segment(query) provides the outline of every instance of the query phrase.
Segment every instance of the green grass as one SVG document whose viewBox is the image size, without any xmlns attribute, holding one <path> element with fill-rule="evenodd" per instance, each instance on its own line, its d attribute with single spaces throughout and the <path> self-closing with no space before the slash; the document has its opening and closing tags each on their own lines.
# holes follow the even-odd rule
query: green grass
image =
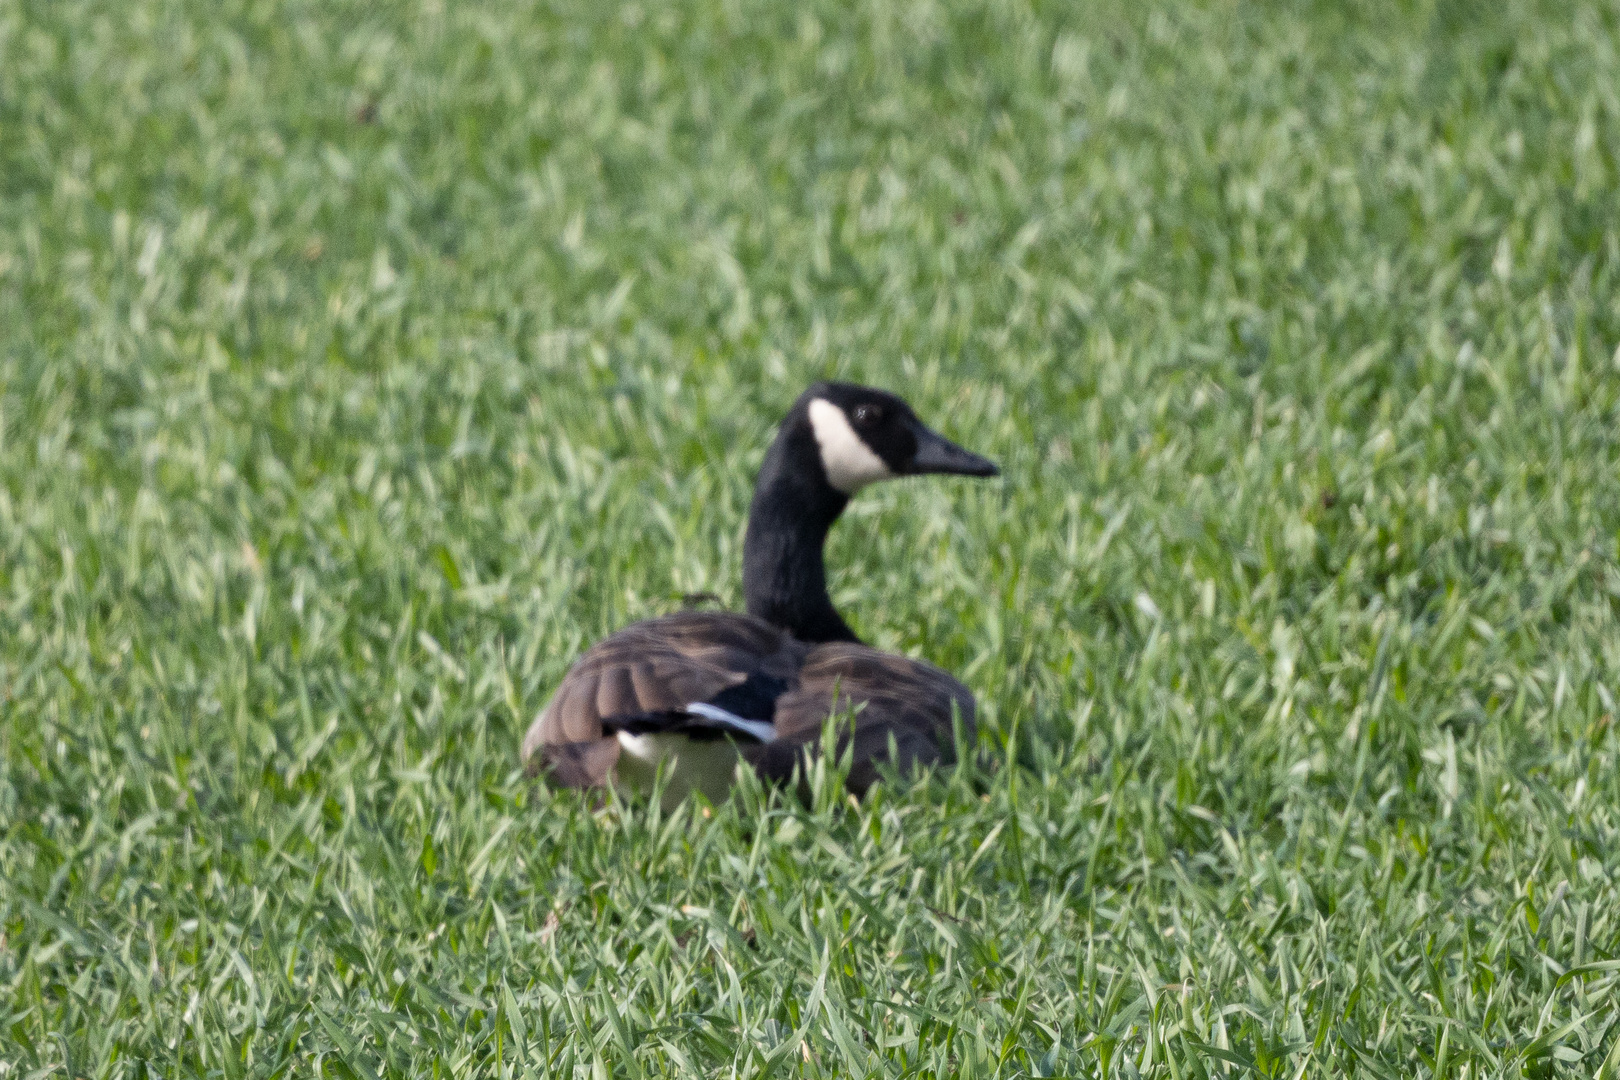
<svg viewBox="0 0 1620 1080">
<path fill-rule="evenodd" d="M 1245 4 L 675 3 L 0 2 L 0 1076 L 864 1076 L 1620 1077 L 1620 211 L 1620 11 L 1611 0 Z M 900 483 L 862 495 L 831 541 L 835 597 L 867 638 L 959 671 L 980 697 L 985 764 L 847 804 L 825 785 L 811 807 L 750 792 L 713 811 L 605 808 L 521 779 L 520 733 L 583 646 L 707 589 L 737 605 L 746 497 L 776 417 L 811 378 L 851 377 L 903 391 L 937 427 L 1004 464 L 1004 481 Z"/>
</svg>

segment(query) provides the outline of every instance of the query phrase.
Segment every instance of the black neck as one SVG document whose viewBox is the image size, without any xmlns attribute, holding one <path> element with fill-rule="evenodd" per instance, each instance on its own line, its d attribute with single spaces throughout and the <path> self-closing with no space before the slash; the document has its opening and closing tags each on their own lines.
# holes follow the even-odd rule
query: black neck
<svg viewBox="0 0 1620 1080">
<path fill-rule="evenodd" d="M 807 424 L 786 423 L 762 464 L 750 509 L 744 549 L 743 583 L 748 613 L 781 627 L 803 642 L 855 641 L 859 640 L 834 608 L 826 587 L 823 547 L 827 533 L 847 503 L 847 497 L 830 486 L 823 473 L 815 440 Z"/>
</svg>

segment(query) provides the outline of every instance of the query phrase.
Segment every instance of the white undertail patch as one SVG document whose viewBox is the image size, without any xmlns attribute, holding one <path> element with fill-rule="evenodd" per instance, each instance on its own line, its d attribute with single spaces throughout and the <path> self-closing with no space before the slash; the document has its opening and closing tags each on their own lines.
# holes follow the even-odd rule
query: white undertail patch
<svg viewBox="0 0 1620 1080">
<path fill-rule="evenodd" d="M 684 733 L 650 733 L 639 736 L 620 731 L 617 736 L 622 749 L 616 780 L 625 793 L 648 790 L 652 787 L 659 767 L 667 762 L 668 773 L 662 803 L 666 810 L 671 810 L 692 791 L 700 791 L 713 803 L 717 804 L 727 798 L 739 757 L 735 743 L 726 738 L 692 740 Z M 691 715 L 700 716 L 727 730 L 764 742 L 776 739 L 775 726 L 768 722 L 745 719 L 719 707 L 700 702 L 687 705 L 683 711 Z"/>
<path fill-rule="evenodd" d="M 824 399 L 816 398 L 809 403 L 808 413 L 829 483 L 842 494 L 851 495 L 871 482 L 892 478 L 894 474 L 887 465 L 856 433 L 843 409 Z"/>
<path fill-rule="evenodd" d="M 652 733 L 638 736 L 620 732 L 617 737 L 622 749 L 616 772 L 616 783 L 625 794 L 650 791 L 661 764 L 668 770 L 661 804 L 666 811 L 673 810 L 692 790 L 701 791 L 712 803 L 719 804 L 729 793 L 738 760 L 736 746 L 727 738 L 693 742 L 683 734 Z"/>
</svg>

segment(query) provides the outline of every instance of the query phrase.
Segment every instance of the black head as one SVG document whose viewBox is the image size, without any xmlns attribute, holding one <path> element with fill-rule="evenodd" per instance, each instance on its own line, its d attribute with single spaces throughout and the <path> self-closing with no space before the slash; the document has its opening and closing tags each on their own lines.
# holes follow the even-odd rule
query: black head
<svg viewBox="0 0 1620 1080">
<path fill-rule="evenodd" d="M 803 415 L 812 432 L 828 484 L 846 496 L 875 481 L 908 475 L 949 474 L 985 477 L 999 475 L 995 464 L 958 446 L 925 426 L 906 402 L 892 393 L 847 383 L 824 382 L 816 384 L 802 395 L 793 413 Z"/>
</svg>

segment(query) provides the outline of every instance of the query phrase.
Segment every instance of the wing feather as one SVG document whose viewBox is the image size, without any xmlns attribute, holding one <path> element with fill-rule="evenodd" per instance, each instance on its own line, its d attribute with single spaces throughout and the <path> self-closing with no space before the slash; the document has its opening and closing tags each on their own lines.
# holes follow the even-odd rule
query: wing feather
<svg viewBox="0 0 1620 1080">
<path fill-rule="evenodd" d="M 599 679 L 595 701 L 595 712 L 598 717 L 614 716 L 622 713 L 639 711 L 641 707 L 633 680 L 628 665 L 617 665 L 603 670 Z"/>
<path fill-rule="evenodd" d="M 590 648 L 572 668 L 526 734 L 521 754 L 531 774 L 546 770 L 559 785 L 585 787 L 609 783 L 617 756 L 617 739 L 604 738 L 602 721 L 609 717 L 657 711 L 708 700 L 729 687 L 745 681 L 754 671 L 796 670 L 809 650 L 780 630 L 752 616 L 731 613 L 687 612 L 633 624 Z M 614 751 L 597 748 L 611 742 Z"/>
<path fill-rule="evenodd" d="M 824 721 L 835 713 L 852 713 L 851 730 L 840 735 L 839 752 L 849 745 L 852 764 L 846 785 L 859 796 L 878 778 L 881 764 L 891 763 L 904 772 L 928 764 L 954 761 L 956 717 L 970 741 L 975 731 L 975 707 L 972 693 L 951 675 L 925 662 L 855 644 L 831 643 L 814 647 L 799 672 L 799 686 L 778 700 L 774 718 L 778 739 L 749 753 L 757 769 L 772 780 L 786 780 L 808 752 L 817 749 Z"/>
<path fill-rule="evenodd" d="M 635 696 L 643 711 L 655 711 L 676 708 L 692 700 L 679 695 L 684 681 L 671 671 L 672 665 L 665 665 L 662 674 L 658 666 L 644 660 L 630 665 L 627 669 L 632 680 Z"/>
</svg>

